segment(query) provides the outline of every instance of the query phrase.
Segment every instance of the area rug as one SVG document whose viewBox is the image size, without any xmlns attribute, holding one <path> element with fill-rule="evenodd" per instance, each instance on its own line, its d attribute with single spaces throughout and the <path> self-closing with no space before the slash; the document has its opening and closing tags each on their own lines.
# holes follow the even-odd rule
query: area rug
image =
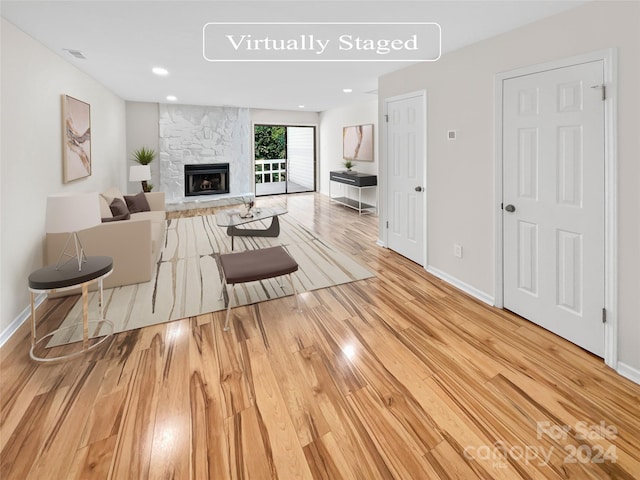
<svg viewBox="0 0 640 480">
<path fill-rule="evenodd" d="M 222 276 L 219 267 L 219 254 L 231 252 L 231 240 L 224 227 L 217 227 L 214 215 L 201 216 L 167 220 L 167 234 L 164 247 L 150 282 L 113 288 L 104 290 L 104 317 L 113 322 L 115 333 L 225 309 L 227 298 L 226 293 L 221 300 Z M 287 215 L 281 215 L 280 220 L 281 234 L 275 238 L 253 237 L 235 237 L 235 251 L 264 248 L 281 244 L 299 264 L 299 270 L 292 275 L 298 292 L 310 291 L 372 277 L 372 273 Z M 293 294 L 288 280 L 270 279 L 236 286 L 234 306 L 247 305 Z M 82 307 L 80 299 L 68 314 L 61 327 L 77 324 L 79 328 L 69 328 L 53 336 L 49 343 L 49 347 L 82 340 Z M 91 292 L 89 300 L 90 321 L 95 319 L 99 310 L 97 292 Z M 94 328 L 89 334 L 93 337 L 102 334 Z"/>
</svg>

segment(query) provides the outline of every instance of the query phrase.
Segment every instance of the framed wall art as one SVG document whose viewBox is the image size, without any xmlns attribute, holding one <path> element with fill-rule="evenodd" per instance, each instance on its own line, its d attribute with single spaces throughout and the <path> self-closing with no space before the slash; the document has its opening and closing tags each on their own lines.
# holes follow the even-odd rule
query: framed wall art
<svg viewBox="0 0 640 480">
<path fill-rule="evenodd" d="M 63 181 L 66 183 L 91 175 L 91 134 L 90 105 L 87 103 L 67 95 L 62 95 L 62 102 L 63 130 Z"/>
<path fill-rule="evenodd" d="M 366 124 L 360 125 L 343 127 L 343 157 L 345 160 L 373 162 L 374 160 L 373 125 L 374 124 Z"/>
</svg>

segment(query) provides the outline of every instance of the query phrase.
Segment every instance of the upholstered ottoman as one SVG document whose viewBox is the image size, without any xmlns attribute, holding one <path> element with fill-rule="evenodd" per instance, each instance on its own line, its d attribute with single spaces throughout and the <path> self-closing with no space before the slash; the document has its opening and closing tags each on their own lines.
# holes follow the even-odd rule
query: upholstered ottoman
<svg viewBox="0 0 640 480">
<path fill-rule="evenodd" d="M 225 331 L 229 330 L 230 311 L 232 306 L 234 289 L 236 284 L 258 281 L 287 275 L 292 286 L 298 311 L 300 310 L 297 293 L 290 274 L 298 270 L 298 263 L 280 246 L 219 255 L 224 278 L 224 282 L 221 291 L 221 297 L 226 286 L 231 285 L 224 329 Z"/>
</svg>

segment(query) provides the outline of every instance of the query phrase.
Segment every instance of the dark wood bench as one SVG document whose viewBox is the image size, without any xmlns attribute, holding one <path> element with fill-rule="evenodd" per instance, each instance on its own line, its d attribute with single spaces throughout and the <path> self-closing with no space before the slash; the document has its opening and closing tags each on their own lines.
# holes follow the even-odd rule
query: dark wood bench
<svg viewBox="0 0 640 480">
<path fill-rule="evenodd" d="M 285 250 L 282 246 L 219 255 L 224 279 L 221 291 L 221 298 L 226 286 L 231 285 L 224 329 L 225 331 L 229 331 L 229 324 L 230 312 L 234 296 L 234 291 L 236 284 L 258 281 L 287 275 L 291 284 L 296 300 L 297 311 L 300 311 L 299 302 L 291 274 L 298 270 L 298 264 Z"/>
</svg>

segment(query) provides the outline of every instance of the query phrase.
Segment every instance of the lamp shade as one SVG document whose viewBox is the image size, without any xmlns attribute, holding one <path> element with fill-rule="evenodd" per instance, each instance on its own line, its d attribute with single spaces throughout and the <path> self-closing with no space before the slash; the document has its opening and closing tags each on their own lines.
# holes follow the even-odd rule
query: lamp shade
<svg viewBox="0 0 640 480">
<path fill-rule="evenodd" d="M 129 181 L 145 181 L 151 179 L 151 171 L 149 165 L 135 165 L 130 167 L 130 172 Z"/>
<path fill-rule="evenodd" d="M 47 200 L 46 219 L 46 233 L 52 233 L 77 232 L 100 224 L 101 220 L 99 198 L 97 192 L 82 193 L 74 192 L 72 193 L 61 193 L 48 196 Z"/>
</svg>

